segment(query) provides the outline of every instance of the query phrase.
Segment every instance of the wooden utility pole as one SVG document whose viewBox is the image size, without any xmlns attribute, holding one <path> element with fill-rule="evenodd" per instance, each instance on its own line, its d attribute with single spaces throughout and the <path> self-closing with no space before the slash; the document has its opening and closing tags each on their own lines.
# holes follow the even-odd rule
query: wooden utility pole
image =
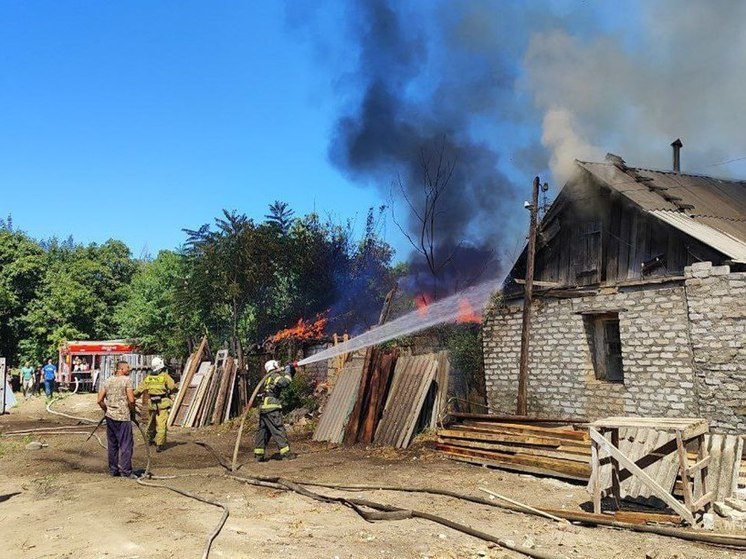
<svg viewBox="0 0 746 559">
<path fill-rule="evenodd" d="M 532 202 L 530 208 L 530 223 L 526 263 L 526 272 L 524 290 L 524 302 L 522 318 L 521 345 L 518 386 L 517 405 L 517 415 L 527 415 L 527 395 L 530 325 L 531 317 L 532 295 L 537 228 L 538 202 L 540 183 L 539 177 L 535 177 L 533 183 Z"/>
</svg>

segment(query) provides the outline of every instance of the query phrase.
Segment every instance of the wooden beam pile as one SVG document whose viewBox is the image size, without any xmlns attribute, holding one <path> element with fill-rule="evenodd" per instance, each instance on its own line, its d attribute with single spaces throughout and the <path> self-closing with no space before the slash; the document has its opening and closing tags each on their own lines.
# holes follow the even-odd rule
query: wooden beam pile
<svg viewBox="0 0 746 559">
<path fill-rule="evenodd" d="M 558 425 L 544 421 L 533 423 L 529 418 L 519 423 L 510 418 L 504 421 L 498 416 L 493 416 L 488 419 L 463 419 L 458 422 L 438 431 L 438 442 L 436 447 L 451 459 L 510 470 L 574 480 L 587 481 L 590 475 L 590 440 L 587 432 L 566 424 Z"/>
<path fill-rule="evenodd" d="M 202 360 L 206 347 L 206 340 L 203 340 L 195 353 L 191 355 L 184 370 L 179 389 L 169 417 L 169 425 L 189 427 L 199 427 L 222 423 L 230 419 L 232 409 L 239 406 L 233 405 L 238 370 L 237 363 L 233 358 L 228 356 L 228 350 L 219 350 L 214 363 Z"/>
</svg>

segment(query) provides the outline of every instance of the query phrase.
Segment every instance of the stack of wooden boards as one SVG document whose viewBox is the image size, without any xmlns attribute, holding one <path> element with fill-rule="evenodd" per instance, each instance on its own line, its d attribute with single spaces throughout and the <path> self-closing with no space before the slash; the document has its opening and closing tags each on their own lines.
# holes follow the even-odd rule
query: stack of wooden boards
<svg viewBox="0 0 746 559">
<path fill-rule="evenodd" d="M 197 350 L 190 357 L 186 364 L 177 395 L 174 401 L 168 421 L 169 425 L 189 427 L 200 427 L 213 424 L 220 424 L 231 418 L 237 375 L 237 364 L 233 358 L 228 356 L 228 350 L 218 350 L 214 363 L 202 360 L 206 347 L 206 342 L 204 338 Z"/>
<path fill-rule="evenodd" d="M 590 440 L 583 423 L 552 423 L 548 420 L 517 419 L 513 417 L 467 414 L 451 414 L 456 421 L 438 432 L 437 448 L 455 460 L 523 472 L 588 482 L 590 475 Z M 661 486 L 680 494 L 681 481 L 677 476 L 678 459 L 670 434 L 648 429 L 625 429 L 620 432 L 619 448 Z M 746 485 L 746 466 L 742 459 L 744 444 L 743 438 L 735 435 L 709 434 L 705 438 L 710 458 L 707 476 L 708 490 L 714 491 L 714 500 L 722 500 L 730 496 L 739 485 Z M 621 493 L 626 499 L 649 506 L 660 506 L 661 502 L 653 496 L 649 488 L 633 475 L 622 480 Z M 602 488 L 611 484 L 610 467 L 601 466 Z M 690 463 L 696 462 L 696 454 L 689 453 Z"/>
<path fill-rule="evenodd" d="M 526 420 L 519 423 L 495 416 L 486 416 L 470 419 L 463 418 L 458 422 L 438 431 L 438 441 L 436 447 L 454 460 L 501 468 L 514 471 L 543 475 L 586 482 L 590 475 L 590 438 L 585 429 L 568 424 Z"/>
</svg>

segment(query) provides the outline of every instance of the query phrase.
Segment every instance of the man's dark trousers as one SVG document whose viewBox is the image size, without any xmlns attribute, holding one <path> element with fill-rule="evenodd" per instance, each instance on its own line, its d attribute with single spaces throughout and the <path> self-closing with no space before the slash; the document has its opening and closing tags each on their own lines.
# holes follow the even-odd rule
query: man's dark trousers
<svg viewBox="0 0 746 559">
<path fill-rule="evenodd" d="M 256 449 L 265 449 L 271 436 L 277 444 L 281 454 L 286 454 L 289 450 L 287 435 L 283 422 L 282 412 L 279 409 L 264 413 L 260 413 L 259 420 L 259 425 L 256 436 L 255 444 L 255 454 L 257 454 Z"/>
<path fill-rule="evenodd" d="M 107 417 L 106 419 L 108 450 L 108 461 L 109 469 L 112 475 L 119 475 L 126 477 L 132 474 L 132 462 L 133 444 L 132 427 L 130 421 L 117 421 Z"/>
</svg>

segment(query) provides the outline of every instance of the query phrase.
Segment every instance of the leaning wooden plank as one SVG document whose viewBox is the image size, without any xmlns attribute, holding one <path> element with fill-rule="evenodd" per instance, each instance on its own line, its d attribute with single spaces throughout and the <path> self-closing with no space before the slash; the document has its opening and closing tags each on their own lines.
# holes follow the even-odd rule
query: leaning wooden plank
<svg viewBox="0 0 746 559">
<path fill-rule="evenodd" d="M 220 385 L 218 389 L 217 396 L 211 420 L 212 424 L 217 424 L 222 423 L 222 418 L 224 414 L 225 403 L 228 396 L 228 390 L 230 382 L 232 378 L 232 369 L 234 360 L 232 357 L 228 356 L 225 361 Z"/>
<path fill-rule="evenodd" d="M 186 426 L 186 420 L 189 414 L 200 384 L 210 365 L 209 361 L 204 362 L 200 363 L 197 371 L 192 377 L 189 385 L 185 387 L 186 389 L 185 395 L 179 408 L 173 425 Z"/>
<path fill-rule="evenodd" d="M 440 421 L 444 419 L 447 411 L 448 391 L 448 387 L 450 372 L 450 364 L 448 356 L 448 351 L 442 351 L 437 353 L 438 367 L 435 379 L 438 392 L 433 406 L 430 424 L 431 429 L 437 428 Z"/>
<path fill-rule="evenodd" d="M 226 402 L 224 406 L 223 422 L 227 422 L 230 418 L 234 395 L 236 391 L 236 381 L 238 369 L 238 364 L 234 359 L 231 364 L 230 376 L 227 387 Z"/>
<path fill-rule="evenodd" d="M 201 378 L 194 398 L 191 404 L 184 426 L 189 427 L 194 427 L 196 419 L 203 401 L 204 394 L 210 379 L 213 368 L 212 364 L 208 364 L 207 370 Z"/>
<path fill-rule="evenodd" d="M 590 429 L 591 439 L 612 456 L 617 459 L 621 466 L 626 468 L 635 475 L 639 476 L 648 487 L 650 487 L 654 494 L 663 501 L 691 525 L 695 524 L 692 513 L 687 509 L 668 492 L 661 487 L 656 481 L 651 478 L 641 469 L 630 460 L 594 429 Z"/>
<path fill-rule="evenodd" d="M 191 383 L 193 375 L 196 373 L 201 363 L 202 357 L 207 347 L 207 336 L 203 336 L 202 340 L 197 348 L 190 358 L 188 365 L 185 369 L 180 382 L 180 387 L 168 418 L 167 425 L 171 426 L 174 422 L 183 399 Z"/>
</svg>

